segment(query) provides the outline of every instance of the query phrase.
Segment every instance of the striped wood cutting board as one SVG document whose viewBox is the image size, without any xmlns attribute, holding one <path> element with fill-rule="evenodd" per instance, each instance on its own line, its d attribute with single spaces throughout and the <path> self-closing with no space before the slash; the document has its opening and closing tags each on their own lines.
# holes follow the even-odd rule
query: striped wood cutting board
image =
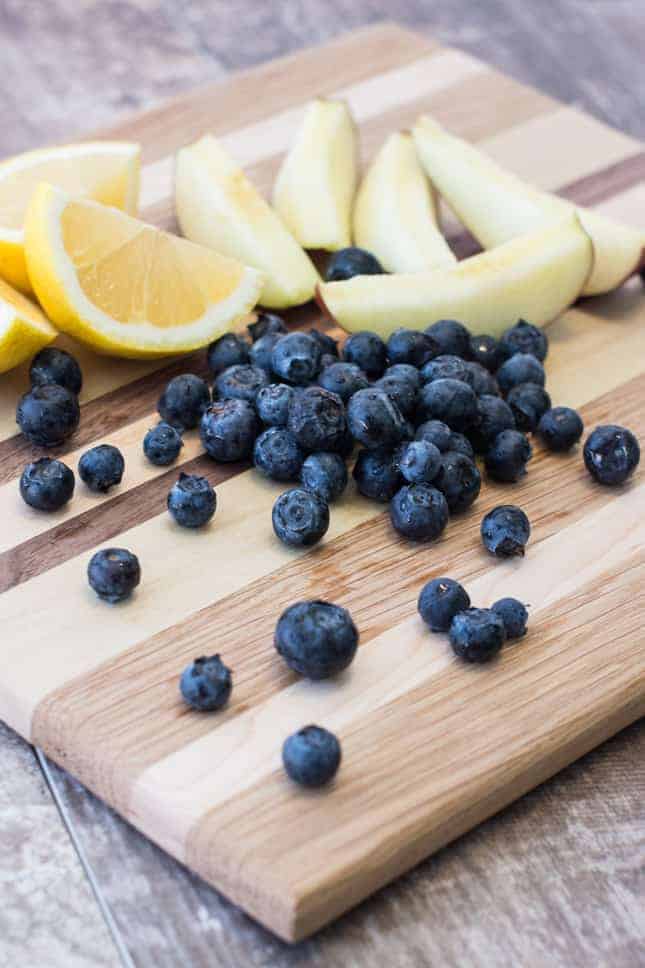
<svg viewBox="0 0 645 968">
<path fill-rule="evenodd" d="M 213 525 L 201 534 L 179 530 L 165 511 L 165 495 L 178 473 L 145 464 L 140 450 L 143 433 L 155 420 L 155 400 L 169 376 L 188 369 L 204 372 L 203 353 L 178 363 L 134 363 L 101 359 L 78 349 L 85 375 L 82 424 L 65 454 L 72 467 L 85 446 L 105 440 L 118 445 L 127 459 L 124 483 L 104 498 L 81 487 L 67 509 L 43 516 L 21 504 L 16 479 L 33 450 L 15 435 L 14 408 L 18 392 L 26 385 L 25 370 L 1 378 L 0 561 L 2 646 L 0 713 L 9 724 L 65 767 L 140 829 L 287 940 L 305 936 L 639 716 L 645 709 L 644 585 L 645 489 L 642 471 L 627 489 L 605 490 L 589 480 L 578 454 L 561 458 L 538 450 L 525 482 L 512 490 L 487 484 L 473 511 L 451 521 L 443 538 L 429 548 L 403 543 L 392 532 L 382 507 L 351 495 L 334 507 L 329 535 L 316 551 L 290 553 L 272 535 L 269 510 L 279 489 L 241 466 L 217 466 L 202 457 L 196 436 L 188 434 L 181 467 L 207 475 L 217 486 L 219 506 Z M 172 153 L 207 129 L 214 131 L 266 190 L 308 98 L 322 93 L 347 97 L 360 125 L 364 157 L 367 161 L 389 131 L 410 125 L 422 109 L 540 185 L 645 227 L 645 157 L 638 143 L 584 115 L 520 85 L 460 51 L 443 49 L 393 26 L 382 26 L 259 68 L 124 123 L 108 135 L 141 140 L 145 149 L 142 214 L 172 228 Z M 586 300 L 551 326 L 548 380 L 554 401 L 582 407 L 587 425 L 612 419 L 645 436 L 645 300 L 638 280 L 611 297 Z M 444 638 L 426 633 L 414 608 L 421 583 L 441 573 L 464 580 L 475 603 L 486 605 L 504 594 L 532 603 L 530 635 L 491 667 L 469 668 L 455 661 Z M 362 647 L 352 668 L 338 681 L 314 684 L 295 680 L 272 650 L 272 631 L 282 608 L 304 597 L 325 597 L 348 606 L 360 628 Z M 280 767 L 280 743 L 290 731 L 314 720 L 340 733 L 345 760 L 333 790 L 304 793 L 288 783 Z M 178 701 L 177 674 L 193 656 L 218 650 L 234 670 L 235 688 L 229 709 L 213 717 L 192 714 Z M 84 573 L 92 550 L 109 542 L 127 546 L 142 560 L 143 582 L 131 603 L 108 608 L 89 592 Z M 477 531 L 484 511 L 510 498 L 526 508 L 534 527 L 526 560 L 497 564 L 481 548 Z M 311 306 L 292 314 L 293 325 L 311 324 L 318 312 Z"/>
</svg>

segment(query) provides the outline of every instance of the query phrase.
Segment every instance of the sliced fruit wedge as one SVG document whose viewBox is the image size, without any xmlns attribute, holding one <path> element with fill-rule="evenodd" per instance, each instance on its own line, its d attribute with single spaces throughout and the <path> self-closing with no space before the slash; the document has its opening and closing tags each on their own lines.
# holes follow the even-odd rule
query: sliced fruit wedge
<svg viewBox="0 0 645 968">
<path fill-rule="evenodd" d="M 356 199 L 353 218 L 354 238 L 357 245 L 373 253 L 387 272 L 394 273 L 416 272 L 456 263 L 456 259 L 438 227 L 436 196 L 421 167 L 411 135 L 407 133 L 394 133 L 388 137 L 363 177 Z"/>
<path fill-rule="evenodd" d="M 431 118 L 423 115 L 414 127 L 414 140 L 422 164 L 435 187 L 484 248 L 492 248 L 575 210 L 594 245 L 595 255 L 593 270 L 584 288 L 584 295 L 604 293 L 617 287 L 645 265 L 645 232 L 622 224 L 531 186 L 503 168 L 472 145 L 450 134 Z"/>
<path fill-rule="evenodd" d="M 57 332 L 37 306 L 21 293 L 0 279 L 0 374 L 8 371 L 27 359 L 56 338 Z"/>
<path fill-rule="evenodd" d="M 29 272 L 38 300 L 57 327 L 99 351 L 125 357 L 155 357 L 197 349 L 236 325 L 256 304 L 264 281 L 262 274 L 213 251 L 157 229 L 118 210 L 91 201 L 72 198 L 52 186 L 45 184 L 38 186 L 26 213 L 25 246 Z"/>
<path fill-rule="evenodd" d="M 344 101 L 317 99 L 307 106 L 304 118 L 293 145 L 283 161 L 275 181 L 272 204 L 297 241 L 305 248 L 334 251 L 351 245 L 351 210 L 356 188 L 358 156 L 356 129 L 348 105 Z"/>
<path fill-rule="evenodd" d="M 348 331 L 373 330 L 385 339 L 398 326 L 421 329 L 443 318 L 458 319 L 476 333 L 498 334 L 524 317 L 537 325 L 544 325 L 565 310 L 579 295 L 592 267 L 593 247 L 576 214 L 571 212 L 565 218 L 500 246 L 462 261 L 453 266 L 422 273 L 356 277 L 347 281 L 327 283 L 319 286 L 317 296 L 320 306 L 341 326 Z"/>
<path fill-rule="evenodd" d="M 27 293 L 31 292 L 24 253 L 24 221 L 26 209 L 36 186 L 43 181 L 53 184 L 74 195 L 88 197 L 107 205 L 112 205 L 132 214 L 137 211 L 139 184 L 140 146 L 134 143 L 120 142 L 96 142 L 37 150 L 11 158 L 0 164 L 0 276 L 17 288 Z"/>
<path fill-rule="evenodd" d="M 304 303 L 312 298 L 319 276 L 310 259 L 244 173 L 226 153 L 213 136 L 207 136 L 179 151 L 177 158 L 175 184 L 175 200 L 177 216 L 182 232 L 188 239 L 261 270 L 266 276 L 260 302 L 270 308 L 284 308 Z"/>
</svg>

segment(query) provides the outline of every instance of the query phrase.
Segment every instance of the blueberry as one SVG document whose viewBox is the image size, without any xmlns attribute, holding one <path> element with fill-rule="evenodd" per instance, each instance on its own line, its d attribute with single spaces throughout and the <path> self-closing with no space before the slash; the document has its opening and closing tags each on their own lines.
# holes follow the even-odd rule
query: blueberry
<svg viewBox="0 0 645 968">
<path fill-rule="evenodd" d="M 287 327 L 283 319 L 276 314 L 265 312 L 258 312 L 256 321 L 249 324 L 247 328 L 253 342 L 258 340 L 266 335 L 274 333 L 282 335 L 287 333 Z"/>
<path fill-rule="evenodd" d="M 255 442 L 253 454 L 254 467 L 265 476 L 274 480 L 287 482 L 298 480 L 305 455 L 292 433 L 285 428 L 275 427 L 270 427 L 258 436 Z"/>
<path fill-rule="evenodd" d="M 396 376 L 387 376 L 385 375 L 373 383 L 374 387 L 381 389 L 385 391 L 404 417 L 409 418 L 416 412 L 417 391 L 413 385 L 407 380 Z"/>
<path fill-rule="evenodd" d="M 469 344 L 469 354 L 472 359 L 487 369 L 490 373 L 494 373 L 499 367 L 505 358 L 503 353 L 496 338 L 487 334 L 480 334 L 471 336 Z"/>
<path fill-rule="evenodd" d="M 64 387 L 54 384 L 33 387 L 19 399 L 16 412 L 16 420 L 22 432 L 31 443 L 45 447 L 53 447 L 61 444 L 77 430 L 80 419 L 80 409 L 76 395 Z"/>
<path fill-rule="evenodd" d="M 584 461 L 589 472 L 597 482 L 607 485 L 618 485 L 624 483 L 631 475 L 639 464 L 640 456 L 640 447 L 637 439 L 631 431 L 618 425 L 601 425 L 594 429 L 584 444 Z"/>
<path fill-rule="evenodd" d="M 475 422 L 469 432 L 469 438 L 474 449 L 478 453 L 483 454 L 489 449 L 495 439 L 503 430 L 515 430 L 515 418 L 509 405 L 499 397 L 490 395 L 483 395 L 477 399 L 477 414 Z"/>
<path fill-rule="evenodd" d="M 147 431 L 143 441 L 143 451 L 148 460 L 156 466 L 166 466 L 174 462 L 178 456 L 183 445 L 181 433 L 172 425 L 163 421 Z"/>
<path fill-rule="evenodd" d="M 289 408 L 287 426 L 303 449 L 308 452 L 325 450 L 338 451 L 344 443 L 347 430 L 347 420 L 344 405 L 337 395 L 319 387 L 309 387 L 297 392 L 292 399 Z"/>
<path fill-rule="evenodd" d="M 404 419 L 399 409 L 384 390 L 373 387 L 357 391 L 351 398 L 348 404 L 347 415 L 348 424 L 353 437 L 367 448 L 384 447 L 391 447 L 403 440 L 404 430 Z"/>
<path fill-rule="evenodd" d="M 321 351 L 321 356 L 329 356 L 339 359 L 338 341 L 320 329 L 314 327 L 310 329 L 308 334 L 319 344 Z"/>
<path fill-rule="evenodd" d="M 354 393 L 369 386 L 369 382 L 365 374 L 356 364 L 345 362 L 337 361 L 322 370 L 318 380 L 319 384 L 325 389 L 336 394 L 346 403 Z"/>
<path fill-rule="evenodd" d="M 251 365 L 264 371 L 269 375 L 273 375 L 272 366 L 272 361 L 273 351 L 276 345 L 284 334 L 270 332 L 255 341 L 250 348 L 249 357 L 249 361 Z"/>
<path fill-rule="evenodd" d="M 250 457 L 259 428 L 257 415 L 251 404 L 244 400 L 235 399 L 214 402 L 204 413 L 200 423 L 200 439 L 208 455 L 219 462 L 234 462 Z"/>
<path fill-rule="evenodd" d="M 247 364 L 249 360 L 249 345 L 242 335 L 235 333 L 227 333 L 210 344 L 207 351 L 207 357 L 209 369 L 214 376 L 231 366 L 241 364 Z"/>
<path fill-rule="evenodd" d="M 319 343 L 312 335 L 301 332 L 294 332 L 280 338 L 275 345 L 272 353 L 271 362 L 272 371 L 283 381 L 296 385 L 306 385 L 315 379 L 320 369 L 321 351 Z"/>
<path fill-rule="evenodd" d="M 422 383 L 429 383 L 439 379 L 456 379 L 469 384 L 468 372 L 465 361 L 454 355 L 444 354 L 435 357 L 425 364 L 420 371 L 420 375 Z"/>
<path fill-rule="evenodd" d="M 493 659 L 499 652 L 505 640 L 505 628 L 501 617 L 490 609 L 478 608 L 469 608 L 457 613 L 451 623 L 449 631 L 450 642 L 454 652 L 460 658 L 470 663 L 482 663 Z"/>
<path fill-rule="evenodd" d="M 584 429 L 584 424 L 579 414 L 570 407 L 559 406 L 546 410 L 538 422 L 537 433 L 550 451 L 561 452 L 568 450 L 580 440 Z"/>
<path fill-rule="evenodd" d="M 88 565 L 87 575 L 90 586 L 102 600 L 112 603 L 120 602 L 128 598 L 140 582 L 141 574 L 138 558 L 129 550 L 118 548 L 101 549 L 93 555 Z"/>
<path fill-rule="evenodd" d="M 504 430 L 496 436 L 485 455 L 485 465 L 488 476 L 494 480 L 507 483 L 517 482 L 526 474 L 526 465 L 532 456 L 532 448 L 526 435 L 516 430 Z"/>
<path fill-rule="evenodd" d="M 431 580 L 422 589 L 418 599 L 418 610 L 423 620 L 433 632 L 448 632 L 452 621 L 456 614 L 470 608 L 470 598 L 463 586 L 453 579 L 443 577 Z"/>
<path fill-rule="evenodd" d="M 26 465 L 20 479 L 20 494 L 26 503 L 37 510 L 50 511 L 57 510 L 64 506 L 71 498 L 73 494 L 75 483 L 74 475 L 71 469 L 61 461 L 44 457 Z"/>
<path fill-rule="evenodd" d="M 419 401 L 420 416 L 425 420 L 438 419 L 449 425 L 451 429 L 461 432 L 465 430 L 475 422 L 477 415 L 477 399 L 471 387 L 466 383 L 459 380 L 441 378 L 423 386 L 420 392 Z"/>
<path fill-rule="evenodd" d="M 467 381 L 478 397 L 485 395 L 499 396 L 499 387 L 495 378 L 486 368 L 477 362 L 473 361 L 465 361 L 466 373 L 465 383 Z"/>
<path fill-rule="evenodd" d="M 282 427 L 287 425 L 289 407 L 294 395 L 294 388 L 286 384 L 280 384 L 274 383 L 260 389 L 256 397 L 255 404 L 259 417 L 265 424 Z"/>
<path fill-rule="evenodd" d="M 387 342 L 387 356 L 390 364 L 405 363 L 420 368 L 439 354 L 440 349 L 436 341 L 429 335 L 421 331 L 403 328 L 399 328 L 392 333 Z"/>
<path fill-rule="evenodd" d="M 469 358 L 470 350 L 470 333 L 464 325 L 454 320 L 444 319 L 438 321 L 426 328 L 425 332 L 432 336 L 439 345 L 440 353 L 454 355 L 465 359 Z"/>
<path fill-rule="evenodd" d="M 481 488 L 481 476 L 476 464 L 465 454 L 455 451 L 447 451 L 442 454 L 438 471 L 433 483 L 443 494 L 451 513 L 458 513 L 462 512 L 472 505 L 479 495 Z"/>
<path fill-rule="evenodd" d="M 416 440 L 408 443 L 404 446 L 398 458 L 400 470 L 407 483 L 431 483 L 437 474 L 441 463 L 441 451 L 432 443 L 425 440 Z"/>
<path fill-rule="evenodd" d="M 217 654 L 209 657 L 205 656 L 197 658 L 186 667 L 182 673 L 180 680 L 180 689 L 182 697 L 187 704 L 198 711 L 210 712 L 219 709 L 227 703 L 232 690 L 232 678 L 230 669 L 221 661 L 220 656 Z"/>
<path fill-rule="evenodd" d="M 104 444 L 93 447 L 84 453 L 79 460 L 78 467 L 79 476 L 91 491 L 103 493 L 121 482 L 125 466 L 124 458 L 118 448 L 112 445 Z"/>
<path fill-rule="evenodd" d="M 548 350 L 548 340 L 546 335 L 541 329 L 521 319 L 511 328 L 506 330 L 503 334 L 500 341 L 500 350 L 505 356 L 510 357 L 518 353 L 532 355 L 541 362 L 545 360 Z"/>
<path fill-rule="evenodd" d="M 305 459 L 300 472 L 300 479 L 303 486 L 306 490 L 319 494 L 328 504 L 339 498 L 346 488 L 348 481 L 348 472 L 344 461 L 338 453 L 324 452 L 318 452 L 310 455 Z"/>
<path fill-rule="evenodd" d="M 516 353 L 501 365 L 496 374 L 496 378 L 500 389 L 503 394 L 507 394 L 513 387 L 526 382 L 536 383 L 541 386 L 545 386 L 545 373 L 541 362 L 532 354 Z"/>
<path fill-rule="evenodd" d="M 64 350 L 49 346 L 39 351 L 33 359 L 30 366 L 29 375 L 32 387 L 55 384 L 63 387 L 77 396 L 80 392 L 83 383 L 82 372 L 78 363 L 74 357 Z"/>
<path fill-rule="evenodd" d="M 326 269 L 325 278 L 327 282 L 343 281 L 359 275 L 370 275 L 383 274 L 384 270 L 377 258 L 367 250 L 353 246 L 339 250 L 331 255 Z"/>
<path fill-rule="evenodd" d="M 531 529 L 528 518 L 521 508 L 511 505 L 501 505 L 492 509 L 483 519 L 481 525 L 481 535 L 483 543 L 487 550 L 498 557 L 523 556 L 530 535 Z"/>
<path fill-rule="evenodd" d="M 216 510 L 216 495 L 214 490 L 207 479 L 201 476 L 188 474 L 182 472 L 167 496 L 167 506 L 171 515 L 180 526 L 188 528 L 200 528 L 210 521 Z"/>
<path fill-rule="evenodd" d="M 359 633 L 348 611 L 340 606 L 324 601 L 314 600 L 295 603 L 282 613 L 276 627 L 274 640 L 275 648 L 290 668 L 302 676 L 312 680 L 322 680 L 336 675 L 348 667 L 354 658 L 358 647 Z"/>
<path fill-rule="evenodd" d="M 258 391 L 269 384 L 269 377 L 266 370 L 252 364 L 238 364 L 227 368 L 216 377 L 215 386 L 216 395 L 220 400 L 239 399 L 254 405 Z"/>
<path fill-rule="evenodd" d="M 431 541 L 439 537 L 448 522 L 449 511 L 445 496 L 436 488 L 426 484 L 410 484 L 402 487 L 395 495 L 390 504 L 390 516 L 392 524 L 396 531 L 410 540 L 425 542 Z"/>
<path fill-rule="evenodd" d="M 421 376 L 418 368 L 412 364 L 406 363 L 395 363 L 387 368 L 382 376 L 387 377 L 395 377 L 399 379 L 404 380 L 409 383 L 417 391 L 421 385 Z"/>
<path fill-rule="evenodd" d="M 447 424 L 438 420 L 429 420 L 419 425 L 416 430 L 415 435 L 415 440 L 425 440 L 434 444 L 441 452 L 450 449 L 451 431 Z"/>
<path fill-rule="evenodd" d="M 513 413 L 517 429 L 526 432 L 534 432 L 542 416 L 551 406 L 551 401 L 549 395 L 543 387 L 537 384 L 528 382 L 516 385 L 508 393 L 506 401 Z"/>
<path fill-rule="evenodd" d="M 449 443 L 446 449 L 448 451 L 456 452 L 464 455 L 472 461 L 475 461 L 475 454 L 474 449 L 469 439 L 464 435 L 453 430 L 450 435 Z"/>
<path fill-rule="evenodd" d="M 382 375 L 386 367 L 387 353 L 385 343 L 378 335 L 370 331 L 360 331 L 349 336 L 343 347 L 343 358 L 348 362 L 355 364 L 364 371 L 368 378 L 375 379 Z"/>
<path fill-rule="evenodd" d="M 301 488 L 293 488 L 280 495 L 274 504 L 272 514 L 272 522 L 275 533 L 282 542 L 292 547 L 303 547 L 315 544 L 324 536 L 329 526 L 329 510 L 327 502 L 318 494 Z"/>
<path fill-rule="evenodd" d="M 193 374 L 182 374 L 170 380 L 158 401 L 157 409 L 164 421 L 180 429 L 192 429 L 197 426 L 203 413 L 209 405 L 211 399 L 208 386 L 203 379 Z"/>
<path fill-rule="evenodd" d="M 528 612 L 524 604 L 512 597 L 506 597 L 495 602 L 492 606 L 491 610 L 501 618 L 505 628 L 506 638 L 513 639 L 522 637 L 526 634 L 528 618 Z"/>
<path fill-rule="evenodd" d="M 329 731 L 316 725 L 309 725 L 299 730 L 286 739 L 282 748 L 282 757 L 284 768 L 291 780 L 307 788 L 318 788 L 330 782 L 337 772 L 341 761 L 341 748 L 337 737 Z"/>
<path fill-rule="evenodd" d="M 369 449 L 359 451 L 353 470 L 353 476 L 359 492 L 366 497 L 384 503 L 389 502 L 402 485 L 403 481 L 398 462 L 390 449 L 382 448 Z"/>
</svg>

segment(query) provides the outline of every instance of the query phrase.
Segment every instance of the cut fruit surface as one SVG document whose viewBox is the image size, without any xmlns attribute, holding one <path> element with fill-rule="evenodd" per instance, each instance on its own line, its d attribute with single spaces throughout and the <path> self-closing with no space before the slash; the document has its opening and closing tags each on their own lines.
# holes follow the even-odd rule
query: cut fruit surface
<svg viewBox="0 0 645 968">
<path fill-rule="evenodd" d="M 576 210 L 594 246 L 594 266 L 584 289 L 583 295 L 599 294 L 614 289 L 645 265 L 645 232 L 620 223 L 531 186 L 504 169 L 474 146 L 451 134 L 429 117 L 423 116 L 414 127 L 414 140 L 422 164 L 435 187 L 484 248 L 492 248 Z"/>
<path fill-rule="evenodd" d="M 40 182 L 48 182 L 75 196 L 89 197 L 104 204 L 114 206 L 134 215 L 137 210 L 139 187 L 140 148 L 137 144 L 125 142 L 96 142 L 37 150 L 7 160 L 0 164 L 0 277 L 24 292 L 31 292 L 24 252 L 24 222 L 26 210 L 34 190 Z"/>
<path fill-rule="evenodd" d="M 313 297 L 319 276 L 311 260 L 244 173 L 226 153 L 213 136 L 207 136 L 178 152 L 175 181 L 175 201 L 178 220 L 183 234 L 193 241 L 262 271 L 266 275 L 260 302 L 270 308 L 285 308 L 305 303 Z"/>
<path fill-rule="evenodd" d="M 276 178 L 273 194 L 273 205 L 297 241 L 305 248 L 334 251 L 351 245 L 351 212 L 356 188 L 358 156 L 356 130 L 349 108 L 343 101 L 317 99 L 307 106 L 304 118 L 293 145 L 284 160 Z"/>
<path fill-rule="evenodd" d="M 442 318 L 458 319 L 476 333 L 486 332 L 497 335 L 521 318 L 526 318 L 536 325 L 543 325 L 556 317 L 576 300 L 592 267 L 593 247 L 576 214 L 571 212 L 565 218 L 493 249 L 464 260 L 452 266 L 422 273 L 356 277 L 347 281 L 327 283 L 318 287 L 318 300 L 322 307 L 340 326 L 349 331 L 373 330 L 385 339 L 396 327 L 422 329 Z"/>
<path fill-rule="evenodd" d="M 39 300 L 57 327 L 101 352 L 128 357 L 155 357 L 196 349 L 227 331 L 256 304 L 264 280 L 259 272 L 203 247 L 161 231 L 118 210 L 91 201 L 74 199 L 52 186 L 43 184 L 37 188 L 27 211 L 25 226 L 25 247 L 30 277 Z"/>
<path fill-rule="evenodd" d="M 438 228 L 436 198 L 419 162 L 411 134 L 396 133 L 389 136 L 365 174 L 357 194 L 353 216 L 354 238 L 357 245 L 373 253 L 385 269 L 391 273 L 417 272 L 455 263 L 456 258 Z"/>
<path fill-rule="evenodd" d="M 0 374 L 8 371 L 27 359 L 56 338 L 57 332 L 37 306 L 32 301 L 0 279 Z"/>
</svg>

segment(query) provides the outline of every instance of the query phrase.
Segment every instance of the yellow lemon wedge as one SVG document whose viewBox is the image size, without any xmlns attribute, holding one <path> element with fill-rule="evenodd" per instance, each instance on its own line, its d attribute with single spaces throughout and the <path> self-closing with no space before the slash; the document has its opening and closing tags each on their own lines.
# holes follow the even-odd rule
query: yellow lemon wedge
<svg viewBox="0 0 645 968">
<path fill-rule="evenodd" d="M 25 249 L 30 278 L 40 303 L 56 327 L 98 351 L 115 356 L 150 358 L 193 350 L 204 345 L 233 327 L 255 306 L 264 282 L 263 274 L 214 251 L 165 232 L 114 209 L 89 200 L 72 198 L 53 186 L 44 183 L 36 188 L 25 218 Z"/>
<path fill-rule="evenodd" d="M 89 197 L 104 204 L 117 207 L 131 214 L 136 214 L 138 204 L 140 149 L 138 144 L 126 142 L 95 142 L 36 150 L 8 159 L 0 164 L 0 277 L 27 294 L 31 292 L 24 253 L 24 220 L 26 210 L 34 190 L 40 182 L 48 182 L 75 196 Z"/>
<path fill-rule="evenodd" d="M 10 370 L 53 341 L 57 337 L 57 332 L 37 306 L 29 299 L 0 279 L 0 374 Z"/>
</svg>

